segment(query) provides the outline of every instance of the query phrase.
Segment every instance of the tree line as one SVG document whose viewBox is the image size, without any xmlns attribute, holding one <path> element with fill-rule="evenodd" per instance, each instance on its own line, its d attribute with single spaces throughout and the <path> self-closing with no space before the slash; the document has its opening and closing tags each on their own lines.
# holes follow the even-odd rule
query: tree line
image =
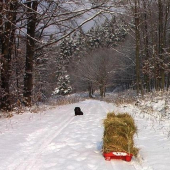
<svg viewBox="0 0 170 170">
<path fill-rule="evenodd" d="M 70 0 L 56 1 L 38 0 L 34 1 L 28 0 L 0 0 L 0 69 L 0 106 L 2 110 L 10 111 L 13 108 L 22 104 L 29 106 L 39 100 L 42 100 L 43 96 L 49 97 L 52 94 L 60 94 L 62 95 L 79 90 L 88 90 L 91 97 L 94 90 L 100 89 L 100 95 L 104 97 L 106 88 L 113 86 L 123 85 L 129 88 L 131 87 L 137 90 L 137 94 L 151 91 L 152 89 L 161 90 L 168 89 L 170 81 L 169 56 L 169 46 L 170 42 L 169 25 L 169 12 L 170 2 L 167 0 L 154 0 L 150 1 L 144 0 L 127 0 L 123 1 L 119 0 L 114 1 L 110 0 L 104 1 L 89 0 L 89 2 Z M 88 31 L 84 30 L 83 26 L 92 20 L 94 25 Z"/>
<path fill-rule="evenodd" d="M 154 89 L 159 90 L 164 90 L 169 88 L 169 80 L 170 76 L 169 67 L 170 62 L 169 58 L 170 36 L 169 27 L 170 29 L 169 21 L 170 11 L 170 1 L 166 0 L 156 0 L 152 1 L 140 0 L 128 0 L 126 6 L 127 11 L 129 11 L 129 16 L 133 22 L 132 29 L 133 27 L 133 33 L 135 41 L 136 61 L 136 87 L 138 95 L 139 92 L 144 93 L 143 90 L 150 91 Z"/>
<path fill-rule="evenodd" d="M 57 0 L 53 1 L 43 0 L 0 0 L 0 51 L 1 49 L 0 58 L 0 65 L 1 69 L 0 74 L 1 81 L 0 82 L 1 86 L 0 91 L 0 103 L 1 109 L 6 110 L 11 110 L 18 101 L 19 104 L 22 100 L 23 105 L 30 106 L 33 100 L 35 86 L 36 86 L 34 78 L 36 77 L 35 73 L 35 69 L 36 59 L 45 51 L 41 49 L 43 49 L 48 47 L 53 44 L 56 44 L 66 37 L 70 35 L 76 31 L 89 21 L 100 15 L 105 12 L 105 9 L 109 9 L 109 6 L 105 7 L 106 3 L 103 1 L 97 2 L 89 1 L 89 2 L 70 0 L 71 1 L 63 0 L 64 1 Z M 88 18 L 82 17 L 87 13 L 92 15 Z M 81 23 L 77 23 L 79 18 L 81 18 Z"/>
<path fill-rule="evenodd" d="M 105 89 L 111 84 L 115 86 L 122 84 L 129 88 L 130 87 L 137 90 L 137 94 L 141 93 L 142 95 L 146 92 L 149 92 L 153 90 L 168 90 L 170 81 L 170 62 L 169 57 L 170 35 L 169 15 L 170 3 L 168 0 L 155 0 L 151 1 L 143 0 L 129 0 L 121 2 L 117 0 L 117 3 L 121 12 L 117 15 L 114 14 L 109 21 L 104 22 L 103 26 L 101 25 L 91 29 L 86 35 L 90 37 L 88 42 L 89 46 L 86 45 L 86 53 L 88 50 L 88 54 L 86 54 L 84 59 L 78 64 L 79 71 L 79 78 L 84 79 L 88 85 L 89 93 L 92 91 L 92 86 L 96 86 L 96 78 L 92 77 L 86 75 L 80 74 L 81 72 L 85 72 L 89 74 L 87 70 L 89 67 L 93 67 L 94 70 L 96 64 L 92 64 L 93 56 L 97 55 L 101 57 L 98 58 L 105 58 L 105 56 L 110 54 L 106 49 L 114 50 L 110 58 L 114 58 L 112 61 L 112 64 L 110 72 L 115 72 L 111 76 L 110 80 L 107 84 L 105 79 L 101 80 L 106 83 L 98 83 L 97 88 L 101 89 Z M 91 52 L 101 48 L 106 48 L 101 50 L 102 52 L 104 49 L 106 54 L 101 55 L 100 52 Z M 114 59 L 115 62 L 117 57 L 122 58 L 117 63 L 113 62 Z M 118 42 L 125 38 L 126 40 L 122 43 Z M 81 65 L 85 65 L 86 68 L 82 71 L 80 70 L 84 67 Z M 116 73 L 114 69 L 116 65 L 119 65 L 116 69 Z M 118 29 L 119 34 L 115 35 L 115 33 Z M 122 65 L 120 65 L 121 61 L 124 61 Z M 89 60 L 87 56 L 91 56 Z M 91 70 L 91 74 L 95 71 Z M 120 56 L 116 54 L 118 53 L 121 54 Z M 91 51 L 89 54 L 89 48 Z M 115 28 L 115 23 L 117 24 Z M 103 97 L 103 93 L 101 92 L 101 93 Z M 100 75 L 102 76 L 102 72 Z M 88 62 L 86 61 L 91 60 Z"/>
</svg>

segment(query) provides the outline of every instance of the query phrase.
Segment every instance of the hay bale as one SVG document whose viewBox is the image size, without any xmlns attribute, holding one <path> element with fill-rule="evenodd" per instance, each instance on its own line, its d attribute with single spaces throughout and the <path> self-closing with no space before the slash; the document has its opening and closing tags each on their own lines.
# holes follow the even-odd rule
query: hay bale
<svg viewBox="0 0 170 170">
<path fill-rule="evenodd" d="M 132 116 L 126 113 L 122 114 L 117 114 L 117 115 L 113 112 L 107 114 L 107 118 L 104 121 L 104 128 L 103 145 L 103 149 L 104 153 L 107 153 L 115 151 L 118 152 L 125 152 L 133 154 L 135 156 L 137 156 L 138 152 L 138 149 L 134 147 L 134 143 L 133 138 L 135 133 L 137 133 L 137 128 L 133 119 Z"/>
<path fill-rule="evenodd" d="M 114 117 L 115 117 L 115 113 L 113 112 L 109 112 L 107 115 L 107 117 L 108 119 Z"/>
</svg>

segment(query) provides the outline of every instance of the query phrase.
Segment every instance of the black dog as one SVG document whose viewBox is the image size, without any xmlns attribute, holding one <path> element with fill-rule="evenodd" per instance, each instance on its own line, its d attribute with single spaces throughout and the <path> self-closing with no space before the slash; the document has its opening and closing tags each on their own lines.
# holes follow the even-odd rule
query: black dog
<svg viewBox="0 0 170 170">
<path fill-rule="evenodd" d="M 75 107 L 74 112 L 75 110 L 75 116 L 79 115 L 83 115 L 83 113 L 80 108 L 81 107 Z"/>
</svg>

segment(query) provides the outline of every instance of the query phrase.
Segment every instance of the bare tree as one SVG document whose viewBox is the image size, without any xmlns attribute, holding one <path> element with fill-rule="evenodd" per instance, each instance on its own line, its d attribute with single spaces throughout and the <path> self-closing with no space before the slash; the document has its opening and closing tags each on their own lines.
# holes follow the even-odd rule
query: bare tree
<svg viewBox="0 0 170 170">
<path fill-rule="evenodd" d="M 10 2 L 1 0 L 3 1 L 0 1 L 0 14 L 1 12 L 0 19 L 0 31 L 1 51 L 1 62 L 2 66 L 1 71 L 1 88 L 3 89 L 1 99 L 1 108 L 5 110 L 11 110 L 10 99 L 10 84 L 11 66 L 11 56 L 12 54 L 15 37 L 15 32 L 16 28 L 15 27 L 16 21 L 16 17 L 17 13 L 13 11 L 16 11 L 18 6 L 18 2 L 14 0 L 10 1 Z"/>
<path fill-rule="evenodd" d="M 169 81 L 169 70 L 168 66 L 169 62 L 168 58 L 169 54 L 168 50 L 169 48 L 169 25 L 168 23 L 170 14 L 169 13 L 170 2 L 166 0 L 156 0 L 152 1 L 142 0 L 143 1 L 135 0 L 128 0 L 125 6 L 128 13 L 129 18 L 133 21 L 129 26 L 130 30 L 132 30 L 130 33 L 135 40 L 136 52 L 136 81 L 137 93 L 139 93 L 139 89 L 142 89 L 142 87 L 146 87 L 149 92 L 152 88 L 164 90 L 165 86 L 170 86 L 167 84 Z"/>
<path fill-rule="evenodd" d="M 50 28 L 58 30 L 53 34 L 53 39 L 42 45 L 37 49 L 41 49 L 44 47 L 51 45 L 60 41 L 73 33 L 83 26 L 83 25 L 104 13 L 108 13 L 111 8 L 113 4 L 108 1 L 107 2 L 103 1 L 99 3 L 92 4 L 88 2 L 83 2 L 81 1 L 78 3 L 73 0 L 69 1 L 70 2 L 65 1 L 61 2 L 61 1 L 46 2 L 45 5 L 43 1 L 37 2 L 39 1 L 28 1 L 26 9 L 28 15 L 27 20 L 28 24 L 27 25 L 27 42 L 26 65 L 26 70 L 24 80 L 24 89 L 25 105 L 31 105 L 32 92 L 33 88 L 33 80 L 32 76 L 33 68 L 33 59 L 35 46 L 35 42 L 39 43 L 39 40 L 36 39 L 35 35 L 38 30 L 40 39 L 43 34 L 48 37 L 48 32 L 46 32 L 47 28 Z M 89 18 L 85 18 L 80 24 L 77 24 L 76 20 L 83 17 L 85 13 L 90 13 L 93 15 Z M 79 5 L 83 9 L 76 10 Z M 39 7 L 41 9 L 39 13 L 38 11 Z M 109 3 L 109 5 L 106 4 Z"/>
<path fill-rule="evenodd" d="M 7 110 L 9 109 L 10 105 L 9 99 L 11 94 L 9 90 L 10 88 L 9 80 L 10 78 L 10 64 L 11 57 L 14 53 L 13 46 L 15 38 L 19 33 L 25 40 L 26 46 L 25 61 L 24 90 L 23 97 L 24 95 L 24 103 L 27 105 L 31 105 L 32 95 L 34 85 L 33 78 L 34 66 L 35 52 L 51 45 L 56 44 L 66 37 L 70 35 L 81 28 L 87 23 L 95 18 L 104 14 L 105 13 L 112 13 L 112 7 L 116 4 L 111 1 L 102 1 L 93 3 L 85 1 L 77 1 L 73 0 L 67 1 L 45 1 L 41 0 L 33 1 L 18 1 L 16 0 L 12 1 L 0 0 L 0 31 L 1 41 L 1 62 L 2 66 L 1 73 L 1 89 L 4 93 L 1 98 L 1 107 Z M 87 13 L 92 15 L 89 17 L 84 17 Z M 51 35 L 53 38 L 49 38 Z"/>
<path fill-rule="evenodd" d="M 74 77 L 73 81 L 79 80 L 83 80 L 83 82 L 87 85 L 87 89 L 89 92 L 89 97 L 92 97 L 94 88 L 95 86 L 95 88 L 100 90 L 100 96 L 103 97 L 105 96 L 106 88 L 108 86 L 111 84 L 113 76 L 115 73 L 118 66 L 115 58 L 112 50 L 104 49 L 97 49 L 99 50 L 89 53 L 88 55 L 81 59 L 81 61 L 76 63 L 76 65 L 74 62 L 75 72 L 73 72 Z"/>
</svg>

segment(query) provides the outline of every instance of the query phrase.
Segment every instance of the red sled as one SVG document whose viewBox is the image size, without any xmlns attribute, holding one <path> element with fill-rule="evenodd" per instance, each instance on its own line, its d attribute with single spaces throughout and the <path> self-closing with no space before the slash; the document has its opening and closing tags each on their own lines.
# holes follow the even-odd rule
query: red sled
<svg viewBox="0 0 170 170">
<path fill-rule="evenodd" d="M 131 154 L 124 152 L 111 152 L 109 153 L 103 153 L 103 155 L 105 158 L 105 160 L 110 161 L 112 159 L 119 159 L 129 162 L 131 161 L 133 154 Z"/>
</svg>

